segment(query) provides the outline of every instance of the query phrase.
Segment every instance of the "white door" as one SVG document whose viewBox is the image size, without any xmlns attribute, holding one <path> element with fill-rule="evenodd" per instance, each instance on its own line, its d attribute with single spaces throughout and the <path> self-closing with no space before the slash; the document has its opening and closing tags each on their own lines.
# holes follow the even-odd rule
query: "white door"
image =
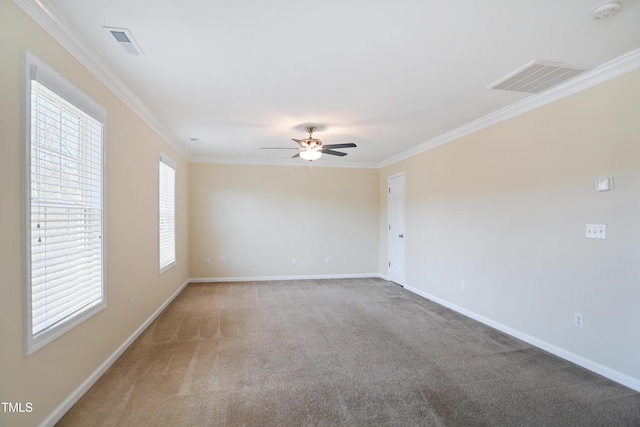
<svg viewBox="0 0 640 427">
<path fill-rule="evenodd" d="M 388 177 L 388 218 L 389 222 L 388 227 L 388 270 L 389 280 L 403 286 L 405 285 L 405 255 L 404 214 L 404 196 L 405 178 L 404 174 L 396 174 Z"/>
</svg>

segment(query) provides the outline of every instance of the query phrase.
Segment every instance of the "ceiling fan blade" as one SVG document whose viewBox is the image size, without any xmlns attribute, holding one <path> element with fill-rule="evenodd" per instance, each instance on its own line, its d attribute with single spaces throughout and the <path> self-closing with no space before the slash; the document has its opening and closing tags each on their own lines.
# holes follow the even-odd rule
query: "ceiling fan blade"
<svg viewBox="0 0 640 427">
<path fill-rule="evenodd" d="M 291 157 L 293 158 L 300 157 L 300 153 L 298 153 L 293 156 Z"/>
<path fill-rule="evenodd" d="M 324 149 L 322 152 L 324 154 L 334 155 L 339 156 L 346 156 L 347 154 L 348 153 L 339 152 L 337 151 Z"/>
<path fill-rule="evenodd" d="M 358 146 L 354 143 L 340 143 L 338 144 L 332 144 L 324 145 L 325 148 L 330 148 L 328 149 L 335 148 L 354 148 Z"/>
</svg>

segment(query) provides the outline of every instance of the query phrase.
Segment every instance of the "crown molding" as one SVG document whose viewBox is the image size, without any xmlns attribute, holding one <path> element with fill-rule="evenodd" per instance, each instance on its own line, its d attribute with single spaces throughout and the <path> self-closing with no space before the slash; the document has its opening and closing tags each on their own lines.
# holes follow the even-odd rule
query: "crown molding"
<svg viewBox="0 0 640 427">
<path fill-rule="evenodd" d="M 82 39 L 72 27 L 50 6 L 46 0 L 12 0 L 55 40 L 75 58 L 162 138 L 187 160 L 190 160 L 190 155 L 181 145 L 176 138 L 155 116 L 151 111 L 133 92 Z"/>
<path fill-rule="evenodd" d="M 640 48 L 639 48 L 599 66 L 592 70 L 585 72 L 566 82 L 537 95 L 533 95 L 518 102 L 510 105 L 422 143 L 416 147 L 406 150 L 378 163 L 377 168 L 383 168 L 414 156 L 506 120 L 520 115 L 612 79 L 640 68 Z"/>
<path fill-rule="evenodd" d="M 198 163 L 267 165 L 288 166 L 305 166 L 306 164 L 292 164 L 284 161 L 249 158 L 193 157 L 178 140 L 156 117 L 151 111 L 101 59 L 45 0 L 12 0 L 40 26 L 69 52 L 99 80 L 130 108 L 161 137 L 188 161 Z M 569 81 L 548 90 L 540 94 L 531 96 L 422 143 L 416 146 L 376 163 L 336 162 L 318 162 L 317 167 L 370 168 L 380 169 L 409 158 L 511 118 L 525 113 L 640 68 L 640 49 L 637 49 L 582 74 Z"/>
<path fill-rule="evenodd" d="M 298 159 L 267 159 L 255 158 L 233 157 L 201 157 L 195 156 L 190 159 L 191 163 L 223 164 L 232 165 L 246 165 L 269 166 L 309 167 L 309 162 Z M 354 162 L 338 162 L 324 159 L 312 162 L 312 167 L 344 168 L 357 169 L 378 169 L 378 163 Z"/>
</svg>

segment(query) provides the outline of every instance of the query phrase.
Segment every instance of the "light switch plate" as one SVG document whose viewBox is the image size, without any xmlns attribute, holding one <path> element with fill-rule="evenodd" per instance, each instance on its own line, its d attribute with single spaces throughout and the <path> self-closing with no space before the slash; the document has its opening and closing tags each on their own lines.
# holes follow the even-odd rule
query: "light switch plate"
<svg viewBox="0 0 640 427">
<path fill-rule="evenodd" d="M 596 180 L 596 185 L 595 187 L 596 191 L 600 192 L 605 191 L 609 191 L 613 189 L 613 181 L 612 177 L 604 177 Z"/>
<path fill-rule="evenodd" d="M 586 232 L 585 237 L 589 239 L 606 239 L 606 224 L 586 224 Z"/>
</svg>

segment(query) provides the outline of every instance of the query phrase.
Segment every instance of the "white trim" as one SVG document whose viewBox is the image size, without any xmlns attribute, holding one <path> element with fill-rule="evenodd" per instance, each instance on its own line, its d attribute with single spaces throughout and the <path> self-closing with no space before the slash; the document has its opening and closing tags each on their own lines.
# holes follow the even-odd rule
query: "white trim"
<svg viewBox="0 0 640 427">
<path fill-rule="evenodd" d="M 498 110 L 450 131 L 424 142 L 417 146 L 388 158 L 378 163 L 378 168 L 383 168 L 463 137 L 493 125 L 533 110 L 622 75 L 640 68 L 640 48 L 639 48 L 606 63 L 592 70 L 587 71 L 564 83 L 541 93 L 527 98 Z"/>
<path fill-rule="evenodd" d="M 221 164 L 238 165 L 251 165 L 276 166 L 309 167 L 309 162 L 299 159 L 272 159 L 250 158 L 220 157 L 201 157 L 195 156 L 190 159 L 191 163 Z M 372 162 L 351 162 L 333 161 L 323 158 L 319 160 L 312 162 L 311 168 L 321 167 L 338 168 L 349 168 L 354 169 L 358 168 L 369 169 L 378 169 L 378 163 Z"/>
<path fill-rule="evenodd" d="M 169 156 L 165 154 L 161 151 L 159 151 L 159 156 L 158 160 L 161 162 L 165 163 L 165 164 L 173 169 L 177 172 L 177 163 Z"/>
<path fill-rule="evenodd" d="M 389 280 L 386 276 L 380 273 L 370 274 L 320 275 L 306 276 L 272 276 L 217 278 L 191 278 L 186 281 L 121 345 L 75 390 L 52 412 L 40 423 L 38 427 L 53 427 L 127 349 L 185 288 L 190 283 L 258 281 L 318 279 L 345 278 L 379 278 Z M 640 380 L 630 377 L 542 341 L 460 307 L 456 306 L 418 289 L 405 285 L 406 290 L 433 301 L 473 319 L 513 336 L 526 342 L 579 365 L 640 392 Z"/>
<path fill-rule="evenodd" d="M 134 332 L 125 342 L 121 345 L 75 390 L 51 413 L 40 423 L 39 427 L 53 427 L 71 408 L 91 387 L 113 364 L 126 350 L 148 327 L 183 290 L 191 281 L 187 280 L 138 328 Z"/>
<path fill-rule="evenodd" d="M 159 269 L 159 271 L 158 275 L 161 275 L 172 268 L 173 267 L 177 265 L 177 263 L 175 260 L 170 263 Z"/>
<path fill-rule="evenodd" d="M 314 275 L 276 276 L 262 276 L 240 277 L 223 277 L 201 278 L 191 278 L 189 283 L 209 283 L 232 282 L 244 282 L 267 281 L 278 281 L 301 280 L 311 280 L 334 279 L 366 278 L 383 278 L 379 273 L 363 273 L 361 274 L 336 274 Z"/>
<path fill-rule="evenodd" d="M 559 347 L 493 320 L 461 307 L 423 291 L 409 286 L 404 287 L 409 291 L 439 304 L 470 318 L 480 322 L 532 345 L 555 355 L 614 381 L 625 386 L 640 392 L 640 379 L 635 378 L 583 357 Z"/>
<path fill-rule="evenodd" d="M 183 156 L 187 161 L 191 158 L 179 141 L 155 116 L 152 112 L 122 80 L 119 76 L 106 65 L 100 58 L 82 39 L 64 19 L 44 0 L 13 0 L 22 9 L 55 40 L 86 68 L 164 140 Z"/>
<path fill-rule="evenodd" d="M 57 95 L 69 102 L 97 121 L 106 124 L 107 118 L 107 110 L 49 66 L 28 50 L 24 49 L 24 58 L 25 78 L 38 82 L 46 87 Z"/>
<path fill-rule="evenodd" d="M 29 356 L 75 327 L 98 313 L 107 307 L 106 213 L 106 138 L 107 110 L 29 51 L 23 48 L 23 121 L 24 125 L 22 150 L 23 162 L 23 196 L 22 211 L 24 220 L 23 229 L 25 255 L 24 272 L 24 332 L 26 336 L 24 343 L 24 355 Z M 79 313 L 61 321 L 58 325 L 48 327 L 34 336 L 33 331 L 31 241 L 31 186 L 32 158 L 31 154 L 32 134 L 31 126 L 33 81 L 41 85 L 102 125 L 101 160 L 100 182 L 101 186 L 101 237 L 101 298 L 98 304 L 88 308 L 85 306 Z"/>
<path fill-rule="evenodd" d="M 177 210 L 177 164 L 173 159 L 162 152 L 159 152 L 158 177 L 158 249 L 159 273 L 160 275 L 172 268 L 177 264 L 177 232 L 176 228 Z M 163 238 L 163 234 L 161 231 L 161 213 L 164 199 L 165 199 L 162 185 L 162 180 L 163 174 L 161 165 L 164 165 L 173 171 L 173 242 L 173 259 L 168 263 L 164 265 L 160 265 L 163 259 L 163 254 L 162 250 L 164 241 Z"/>
<path fill-rule="evenodd" d="M 392 206 L 391 201 L 390 194 L 391 180 L 397 178 L 403 177 L 402 184 L 402 211 L 403 213 L 402 224 L 406 229 L 405 218 L 405 206 L 406 184 L 406 176 L 405 172 L 399 172 L 394 174 L 387 176 L 387 228 L 387 275 L 391 278 L 391 272 L 389 264 L 392 258 L 392 249 L 390 227 L 390 222 Z M 403 284 L 395 281 L 393 282 L 404 287 L 406 283 L 406 257 L 403 257 L 403 264 L 405 264 L 401 275 Z M 406 256 L 406 246 L 402 248 L 404 253 Z M 403 239 L 403 241 L 403 247 L 405 244 Z"/>
</svg>

